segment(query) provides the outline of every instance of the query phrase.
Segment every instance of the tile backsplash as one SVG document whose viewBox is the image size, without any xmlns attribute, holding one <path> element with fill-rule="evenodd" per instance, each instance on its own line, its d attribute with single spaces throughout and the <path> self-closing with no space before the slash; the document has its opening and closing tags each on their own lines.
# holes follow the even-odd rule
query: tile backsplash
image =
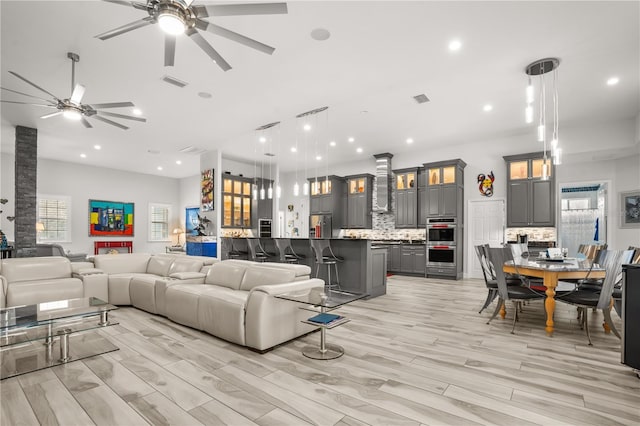
<svg viewBox="0 0 640 426">
<path fill-rule="evenodd" d="M 521 228 L 506 228 L 505 235 L 507 241 L 515 241 L 518 239 L 518 235 L 527 234 L 530 241 L 557 241 L 556 228 L 550 227 L 525 227 Z"/>
</svg>

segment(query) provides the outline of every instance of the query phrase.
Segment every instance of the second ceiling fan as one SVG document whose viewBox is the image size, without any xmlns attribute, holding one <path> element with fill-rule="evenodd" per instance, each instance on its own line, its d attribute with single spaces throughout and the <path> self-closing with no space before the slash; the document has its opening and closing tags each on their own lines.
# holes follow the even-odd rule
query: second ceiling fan
<svg viewBox="0 0 640 426">
<path fill-rule="evenodd" d="M 164 66 L 174 66 L 176 36 L 183 33 L 191 39 L 225 72 L 232 68 L 225 60 L 204 38 L 197 30 L 204 30 L 268 54 L 272 54 L 275 48 L 202 19 L 211 16 L 262 15 L 271 14 L 287 14 L 287 3 L 230 4 L 226 5 L 201 5 L 191 6 L 192 0 L 149 0 L 145 3 L 132 1 L 116 0 L 102 0 L 106 2 L 132 7 L 147 12 L 149 16 L 95 36 L 103 41 L 139 28 L 158 23 L 165 33 Z"/>
</svg>

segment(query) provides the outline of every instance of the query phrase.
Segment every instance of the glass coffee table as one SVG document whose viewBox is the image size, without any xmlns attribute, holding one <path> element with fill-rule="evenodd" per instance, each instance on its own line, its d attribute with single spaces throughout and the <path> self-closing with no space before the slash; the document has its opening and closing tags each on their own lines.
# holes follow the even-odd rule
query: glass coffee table
<svg viewBox="0 0 640 426">
<path fill-rule="evenodd" d="M 109 340 L 95 333 L 80 333 L 118 324 L 109 318 L 109 312 L 118 308 L 94 297 L 47 302 L 31 305 L 16 306 L 0 309 L 0 379 L 3 379 L 89 357 L 118 350 Z M 55 355 L 53 347 L 59 345 L 59 357 Z"/>
<path fill-rule="evenodd" d="M 359 294 L 340 291 L 326 291 L 322 288 L 313 288 L 304 292 L 299 292 L 285 293 L 274 296 L 277 298 L 296 302 L 307 305 L 299 308 L 315 313 L 309 319 L 301 322 L 319 327 L 320 329 L 320 347 L 308 346 L 302 349 L 302 354 L 311 359 L 328 360 L 338 358 L 344 354 L 344 349 L 338 345 L 326 343 L 326 330 L 339 326 L 349 321 L 349 319 L 341 316 L 329 314 L 327 313 L 356 300 L 362 299 L 368 296 L 367 294 Z"/>
</svg>

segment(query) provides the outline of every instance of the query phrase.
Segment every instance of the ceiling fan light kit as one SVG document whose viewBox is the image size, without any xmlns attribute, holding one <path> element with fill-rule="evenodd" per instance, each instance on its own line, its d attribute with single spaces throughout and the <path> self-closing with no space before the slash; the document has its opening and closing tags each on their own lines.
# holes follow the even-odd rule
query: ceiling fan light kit
<svg viewBox="0 0 640 426">
<path fill-rule="evenodd" d="M 81 103 L 83 97 L 86 89 L 82 84 L 75 84 L 75 65 L 80 59 L 78 54 L 68 51 L 67 56 L 72 62 L 71 84 L 72 90 L 71 96 L 66 99 L 61 99 L 39 86 L 13 71 L 9 71 L 9 73 L 54 99 L 47 99 L 31 95 L 2 87 L 0 89 L 10 92 L 41 100 L 48 103 L 44 104 L 38 104 L 5 100 L 0 101 L 4 103 L 24 104 L 44 107 L 56 109 L 57 111 L 39 117 L 45 119 L 60 115 L 67 119 L 75 121 L 81 121 L 86 128 L 92 128 L 91 123 L 85 118 L 93 118 L 103 122 L 125 130 L 130 128 L 119 123 L 100 116 L 103 115 L 142 122 L 146 122 L 145 118 L 131 116 L 103 111 L 100 109 L 107 108 L 134 107 L 133 102 L 121 102 L 94 104 L 85 104 Z"/>
<path fill-rule="evenodd" d="M 230 30 L 201 19 L 214 16 L 262 15 L 275 14 L 284 14 L 288 13 L 286 3 L 265 3 L 191 6 L 193 0 L 149 0 L 145 3 L 116 0 L 102 0 L 122 6 L 131 6 L 136 9 L 145 11 L 149 16 L 95 36 L 103 41 L 133 30 L 157 23 L 165 33 L 165 39 L 164 66 L 174 66 L 176 37 L 184 33 L 200 47 L 223 71 L 228 71 L 231 67 L 209 42 L 204 39 L 199 31 L 206 31 L 270 55 L 276 49 L 272 47 Z"/>
</svg>

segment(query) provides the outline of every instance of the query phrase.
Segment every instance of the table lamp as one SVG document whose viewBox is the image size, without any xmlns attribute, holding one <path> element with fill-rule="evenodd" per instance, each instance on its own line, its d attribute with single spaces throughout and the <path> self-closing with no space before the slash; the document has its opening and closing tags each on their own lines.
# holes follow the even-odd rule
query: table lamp
<svg viewBox="0 0 640 426">
<path fill-rule="evenodd" d="M 178 235 L 177 244 L 178 246 L 182 245 L 180 243 L 180 237 L 183 232 L 184 231 L 180 228 L 176 228 L 173 230 L 173 234 L 177 234 Z"/>
</svg>

